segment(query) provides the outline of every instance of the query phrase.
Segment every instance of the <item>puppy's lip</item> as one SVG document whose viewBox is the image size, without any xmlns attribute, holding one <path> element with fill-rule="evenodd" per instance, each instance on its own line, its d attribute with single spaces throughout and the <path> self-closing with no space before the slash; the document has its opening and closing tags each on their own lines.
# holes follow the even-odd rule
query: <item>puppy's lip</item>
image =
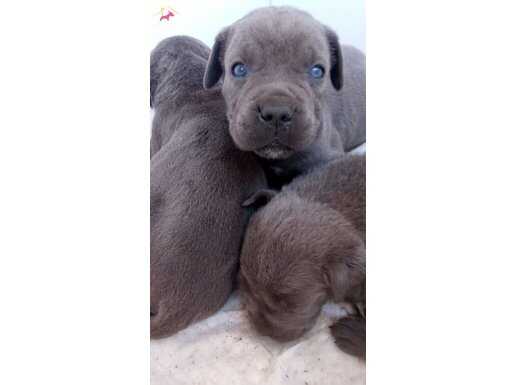
<svg viewBox="0 0 515 385">
<path fill-rule="evenodd" d="M 279 141 L 275 140 L 274 141 L 264 146 L 254 150 L 257 155 L 263 158 L 270 159 L 286 159 L 295 153 L 295 150 L 288 146 L 278 142 Z"/>
</svg>

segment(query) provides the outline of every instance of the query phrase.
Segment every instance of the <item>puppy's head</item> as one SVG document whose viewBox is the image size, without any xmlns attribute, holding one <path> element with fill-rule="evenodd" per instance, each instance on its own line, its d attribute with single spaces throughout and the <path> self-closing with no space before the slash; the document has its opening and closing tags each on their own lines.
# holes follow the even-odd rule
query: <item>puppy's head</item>
<svg viewBox="0 0 515 385">
<path fill-rule="evenodd" d="M 322 112 L 328 88 L 341 89 L 343 80 L 341 49 L 335 33 L 319 23 L 307 13 L 287 7 L 270 7 L 256 10 L 224 30 L 217 36 L 204 77 L 204 87 L 210 88 L 222 81 L 222 92 L 226 102 L 230 133 L 236 145 L 244 151 L 252 151 L 262 157 L 272 159 L 285 159 L 297 152 L 306 149 L 319 137 L 322 126 Z"/>
<path fill-rule="evenodd" d="M 174 36 L 162 40 L 151 52 L 150 63 L 150 107 L 155 108 L 164 101 L 172 99 L 179 93 L 183 99 L 186 92 L 176 92 L 180 88 L 187 90 L 195 90 L 201 88 L 203 71 L 206 61 L 209 56 L 209 48 L 196 39 L 186 36 Z"/>
<path fill-rule="evenodd" d="M 241 253 L 239 282 L 243 301 L 247 309 L 250 321 L 260 334 L 266 335 L 281 341 L 296 339 L 313 326 L 321 310 L 323 303 L 336 292 L 346 291 L 356 280 L 351 272 L 349 255 L 353 255 L 355 237 L 346 235 L 349 231 L 349 223 L 345 221 L 339 213 L 320 204 L 303 200 L 294 194 L 281 194 L 273 199 L 252 216 L 247 229 Z M 262 203 L 263 197 L 271 194 L 260 195 L 258 200 Z"/>
</svg>

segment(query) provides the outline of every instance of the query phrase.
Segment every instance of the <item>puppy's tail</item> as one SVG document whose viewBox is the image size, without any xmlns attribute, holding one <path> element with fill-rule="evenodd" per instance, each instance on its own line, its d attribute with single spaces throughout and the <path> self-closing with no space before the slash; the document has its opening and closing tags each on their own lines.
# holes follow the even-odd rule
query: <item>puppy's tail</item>
<svg viewBox="0 0 515 385">
<path fill-rule="evenodd" d="M 355 315 L 341 318 L 331 326 L 331 333 L 335 340 L 336 345 L 344 352 L 358 357 L 365 360 L 366 350 L 366 320 L 363 316 Z"/>
</svg>

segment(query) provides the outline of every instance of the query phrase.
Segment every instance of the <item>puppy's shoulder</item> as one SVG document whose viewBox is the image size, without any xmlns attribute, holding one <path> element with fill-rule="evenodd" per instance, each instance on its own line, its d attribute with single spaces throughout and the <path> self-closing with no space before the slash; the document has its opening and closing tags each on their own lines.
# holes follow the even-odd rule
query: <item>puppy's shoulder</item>
<svg viewBox="0 0 515 385">
<path fill-rule="evenodd" d="M 353 186 L 365 183 L 366 169 L 366 155 L 354 155 L 346 154 L 335 159 L 323 165 L 310 169 L 304 174 L 293 180 L 291 184 L 285 186 L 284 191 L 294 191 L 302 195 L 311 195 L 315 196 L 319 193 L 324 193 L 329 189 L 331 190 Z"/>
</svg>

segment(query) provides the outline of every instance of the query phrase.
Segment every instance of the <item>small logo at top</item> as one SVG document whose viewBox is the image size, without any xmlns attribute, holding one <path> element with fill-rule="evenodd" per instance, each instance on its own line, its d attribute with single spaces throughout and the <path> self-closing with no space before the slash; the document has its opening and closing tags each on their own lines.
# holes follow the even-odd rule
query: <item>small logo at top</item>
<svg viewBox="0 0 515 385">
<path fill-rule="evenodd" d="M 177 15 L 177 12 L 173 9 L 170 7 L 164 6 L 160 8 L 160 21 L 171 21 L 171 18 Z"/>
</svg>

